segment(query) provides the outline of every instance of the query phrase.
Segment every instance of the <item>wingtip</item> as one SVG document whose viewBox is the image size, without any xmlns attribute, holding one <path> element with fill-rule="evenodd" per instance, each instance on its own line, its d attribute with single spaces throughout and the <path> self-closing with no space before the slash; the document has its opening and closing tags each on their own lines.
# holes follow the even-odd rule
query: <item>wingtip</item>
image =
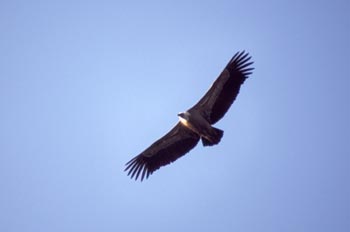
<svg viewBox="0 0 350 232">
<path fill-rule="evenodd" d="M 231 64 L 233 62 L 241 63 L 245 63 L 251 59 L 251 55 L 250 57 L 249 52 L 246 52 L 244 49 L 243 51 L 239 51 L 234 54 L 234 55 L 230 60 L 228 64 Z"/>
<path fill-rule="evenodd" d="M 249 54 L 249 53 L 244 50 L 242 51 L 236 52 L 227 65 L 226 68 L 228 68 L 233 67 L 232 68 L 240 70 L 242 73 L 246 78 L 251 74 L 254 69 L 254 68 L 250 66 L 255 63 L 250 59 L 252 58 Z"/>
<path fill-rule="evenodd" d="M 141 182 L 146 179 L 148 179 L 149 175 L 152 174 L 152 173 L 147 166 L 143 160 L 138 156 L 136 156 L 125 164 L 124 172 L 127 172 L 127 176 L 131 177 L 130 178 L 136 180 L 134 181 L 140 180 L 140 182 Z"/>
</svg>

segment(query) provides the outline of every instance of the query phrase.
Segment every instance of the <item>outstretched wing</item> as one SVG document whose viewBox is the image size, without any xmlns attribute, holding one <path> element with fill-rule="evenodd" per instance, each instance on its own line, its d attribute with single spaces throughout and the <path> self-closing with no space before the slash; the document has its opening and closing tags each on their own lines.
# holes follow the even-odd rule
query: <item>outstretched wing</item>
<svg viewBox="0 0 350 232">
<path fill-rule="evenodd" d="M 174 161 L 184 155 L 188 152 L 194 147 L 195 147 L 199 140 L 199 136 L 187 128 L 178 123 L 173 129 L 164 136 L 151 145 L 151 146 L 128 162 L 124 171 L 128 171 L 128 175 L 137 180 L 140 175 L 142 181 L 145 177 L 147 178 L 156 170 Z"/>
<path fill-rule="evenodd" d="M 239 93 L 240 87 L 252 72 L 253 68 L 249 66 L 254 62 L 249 62 L 251 58 L 248 53 L 242 52 L 237 52 L 229 62 L 225 68 L 219 76 L 215 81 L 206 94 L 201 98 L 199 102 L 190 109 L 188 110 L 190 111 L 194 109 L 200 111 L 205 118 L 212 124 L 213 124 L 220 120 L 225 114 Z"/>
</svg>

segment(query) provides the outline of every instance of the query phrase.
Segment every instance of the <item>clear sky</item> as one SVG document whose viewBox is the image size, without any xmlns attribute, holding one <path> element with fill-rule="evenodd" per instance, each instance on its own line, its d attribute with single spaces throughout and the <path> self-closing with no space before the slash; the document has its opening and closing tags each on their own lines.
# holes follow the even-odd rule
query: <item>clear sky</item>
<svg viewBox="0 0 350 232">
<path fill-rule="evenodd" d="M 280 232 L 350 232 L 350 2 L 345 0 L 321 1 L 257 1 L 179 1 L 0 1 L 0 206 L 0 232 L 127 231 Z M 148 180 L 142 182 L 132 180 L 123 172 L 124 164 L 169 130 L 178 120 L 176 114 L 189 108 L 203 95 L 234 53 L 243 50 L 249 52 L 255 61 L 253 74 L 243 85 L 239 96 L 226 115 L 216 126 L 226 131 L 219 146 L 204 148 L 200 145 L 176 162 L 157 171 Z"/>
</svg>

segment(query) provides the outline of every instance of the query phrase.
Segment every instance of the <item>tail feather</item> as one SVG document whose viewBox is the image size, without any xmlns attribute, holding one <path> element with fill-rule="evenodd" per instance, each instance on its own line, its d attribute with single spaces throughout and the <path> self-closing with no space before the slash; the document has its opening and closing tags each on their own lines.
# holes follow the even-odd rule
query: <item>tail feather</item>
<svg viewBox="0 0 350 232">
<path fill-rule="evenodd" d="M 219 143 L 222 137 L 224 132 L 222 130 L 212 127 L 212 131 L 210 133 L 209 138 L 207 138 L 201 137 L 203 146 L 212 146 Z"/>
</svg>

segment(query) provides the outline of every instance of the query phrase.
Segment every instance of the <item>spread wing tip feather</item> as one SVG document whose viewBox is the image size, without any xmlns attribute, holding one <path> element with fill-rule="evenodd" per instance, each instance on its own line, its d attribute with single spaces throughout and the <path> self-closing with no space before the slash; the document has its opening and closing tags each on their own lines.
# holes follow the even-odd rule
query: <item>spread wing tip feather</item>
<svg viewBox="0 0 350 232">
<path fill-rule="evenodd" d="M 250 66 L 255 63 L 252 61 L 250 61 L 252 57 L 244 50 L 240 52 L 238 52 L 233 56 L 229 62 L 226 67 L 228 70 L 231 67 L 236 70 L 239 70 L 242 75 L 246 78 L 247 78 L 253 73 L 251 72 L 255 69 L 254 68 Z"/>
<path fill-rule="evenodd" d="M 140 177 L 140 180 L 143 181 L 143 179 L 148 178 L 150 174 L 152 174 L 154 170 L 150 170 L 150 169 L 151 168 L 147 167 L 146 162 L 142 156 L 136 156 L 136 157 L 132 159 L 128 162 L 126 164 L 126 168 L 123 170 L 128 172 L 127 174 L 132 180 L 134 177 L 135 181 Z"/>
</svg>

